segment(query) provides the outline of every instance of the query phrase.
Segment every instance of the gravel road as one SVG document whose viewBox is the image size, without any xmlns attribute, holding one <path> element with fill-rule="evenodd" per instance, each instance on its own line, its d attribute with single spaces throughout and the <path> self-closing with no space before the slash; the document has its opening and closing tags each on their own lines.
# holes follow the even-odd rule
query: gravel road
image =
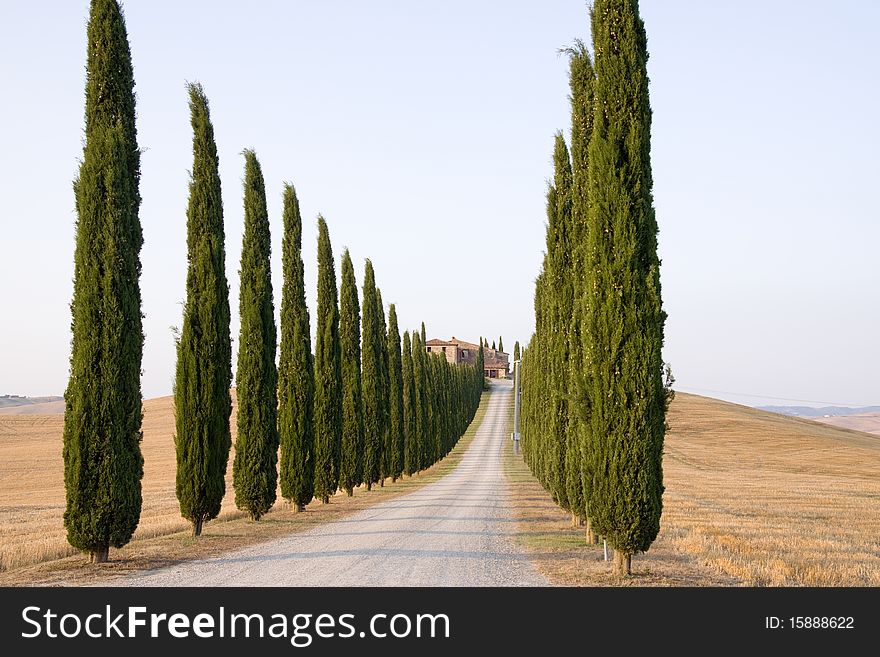
<svg viewBox="0 0 880 657">
<path fill-rule="evenodd" d="M 183 564 L 117 580 L 116 585 L 131 586 L 543 586 L 549 584 L 512 540 L 516 524 L 508 503 L 508 494 L 501 461 L 502 449 L 511 449 L 506 420 L 512 387 L 506 381 L 493 383 L 486 414 L 458 468 L 442 479 L 415 492 L 305 532 L 242 549 L 220 557 Z"/>
</svg>

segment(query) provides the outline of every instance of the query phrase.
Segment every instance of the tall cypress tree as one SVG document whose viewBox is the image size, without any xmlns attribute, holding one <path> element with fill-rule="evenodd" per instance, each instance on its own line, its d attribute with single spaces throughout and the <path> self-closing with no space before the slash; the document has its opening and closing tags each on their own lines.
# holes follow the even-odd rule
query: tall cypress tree
<svg viewBox="0 0 880 657">
<path fill-rule="evenodd" d="M 381 467 L 382 427 L 381 383 L 382 369 L 380 343 L 380 333 L 379 310 L 374 270 L 370 259 L 366 260 L 363 288 L 364 307 L 363 320 L 363 365 L 364 399 L 364 481 L 369 491 L 373 484 L 379 481 Z"/>
<path fill-rule="evenodd" d="M 293 184 L 285 184 L 283 195 L 283 212 L 284 234 L 282 246 L 283 282 L 281 308 L 281 332 L 278 395 L 279 399 L 280 481 L 282 496 L 289 501 L 295 511 L 302 511 L 314 495 L 314 366 L 311 346 L 309 314 L 305 299 L 304 266 L 301 249 L 302 233 L 302 222 L 298 200 Z"/>
<path fill-rule="evenodd" d="M 351 497 L 354 488 L 364 480 L 364 423 L 361 372 L 361 354 L 360 307 L 357 288 L 352 261 L 348 249 L 343 253 L 340 294 L 340 334 L 342 381 L 342 435 L 339 486 Z"/>
<path fill-rule="evenodd" d="M 499 335 L 498 344 L 498 351 L 503 352 L 504 352 L 503 341 L 502 337 L 500 336 Z"/>
<path fill-rule="evenodd" d="M 224 229 L 219 163 L 207 99 L 200 84 L 189 84 L 188 88 L 193 136 L 193 158 L 187 214 L 187 253 L 188 265 L 183 325 L 177 347 L 177 361 L 174 394 L 176 428 L 175 439 L 177 461 L 176 490 L 182 516 L 192 522 L 193 536 L 200 536 L 204 522 L 217 517 L 225 491 L 225 476 L 231 444 L 230 427 L 231 402 L 230 389 L 232 375 L 231 366 L 230 311 L 225 265 Z"/>
<path fill-rule="evenodd" d="M 140 381 L 143 341 L 139 281 L 141 270 L 139 255 L 143 239 L 138 215 L 140 162 L 135 123 L 134 78 L 125 24 L 116 0 L 92 0 L 87 31 L 87 68 L 84 151 L 78 177 L 74 183 L 75 203 L 77 213 L 70 368 L 70 378 L 65 394 L 63 450 L 66 503 L 64 523 L 70 545 L 90 553 L 90 561 L 106 562 L 110 546 L 121 547 L 129 541 L 139 521 L 142 502 L 141 485 L 144 464 L 140 448 L 142 409 Z"/>
<path fill-rule="evenodd" d="M 405 331 L 403 335 L 401 357 L 402 385 L 404 449 L 403 456 L 403 473 L 410 476 L 418 471 L 417 430 L 417 408 L 418 400 L 414 377 L 413 354 L 409 331 Z"/>
<path fill-rule="evenodd" d="M 552 250 L 548 254 L 548 282 L 552 289 L 552 297 L 548 338 L 550 363 L 549 374 L 551 380 L 549 434 L 552 438 L 551 489 L 554 497 L 563 509 L 572 510 L 567 493 L 566 461 L 572 460 L 566 455 L 569 441 L 568 387 L 569 377 L 569 350 L 568 331 L 570 327 L 573 301 L 572 256 L 572 172 L 568 149 L 561 133 L 556 133 L 554 148 L 554 183 L 556 205 L 556 221 L 553 227 Z M 571 463 L 580 463 L 578 458 Z"/>
<path fill-rule="evenodd" d="M 648 94 L 646 34 L 636 0 L 595 0 L 592 17 L 596 77 L 594 126 L 588 154 L 588 248 L 591 282 L 585 322 L 591 367 L 590 412 L 595 465 L 589 512 L 596 528 L 615 549 L 615 572 L 628 574 L 633 553 L 646 551 L 658 534 L 662 505 L 662 453 L 665 430 L 666 397 L 661 354 L 665 316 L 661 302 L 656 222 L 651 191 L 650 138 L 651 113 Z"/>
<path fill-rule="evenodd" d="M 404 472 L 404 378 L 401 345 L 401 341 L 395 304 L 390 304 L 388 315 L 388 337 L 387 341 L 388 363 L 388 402 L 389 406 L 388 439 L 386 446 L 387 470 L 393 482 Z"/>
<path fill-rule="evenodd" d="M 315 406 L 314 415 L 315 437 L 315 496 L 320 498 L 326 504 L 338 488 L 342 425 L 341 421 L 342 389 L 341 356 L 339 330 L 339 312 L 334 261 L 328 230 L 324 218 L 318 215 L 318 272 L 317 323 L 314 370 L 315 382 Z"/>
<path fill-rule="evenodd" d="M 513 356 L 513 360 L 515 361 L 520 360 L 520 345 L 518 341 L 516 341 L 514 347 Z"/>
<path fill-rule="evenodd" d="M 242 249 L 240 279 L 240 331 L 236 385 L 238 404 L 233 483 L 237 508 L 248 512 L 253 520 L 259 520 L 275 503 L 277 484 L 277 455 L 279 444 L 277 420 L 276 330 L 273 305 L 270 261 L 271 243 L 264 181 L 261 167 L 253 150 L 245 150 L 244 209 L 245 226 Z"/>
<path fill-rule="evenodd" d="M 572 162 L 572 204 L 571 267 L 573 286 L 573 302 L 568 336 L 569 344 L 569 406 L 566 461 L 567 494 L 572 513 L 587 521 L 587 542 L 596 542 L 588 512 L 588 502 L 592 481 L 590 424 L 588 420 L 589 410 L 585 381 L 589 378 L 590 364 L 584 358 L 582 322 L 585 293 L 588 288 L 586 281 L 589 272 L 586 266 L 587 208 L 588 147 L 593 127 L 595 74 L 590 56 L 583 42 L 578 40 L 569 51 L 572 128 L 571 158 Z"/>
<path fill-rule="evenodd" d="M 429 429 L 428 422 L 428 408 L 426 364 L 426 353 L 419 333 L 414 331 L 412 343 L 413 376 L 414 386 L 414 444 L 413 448 L 415 473 L 424 469 L 425 446 Z"/>
<path fill-rule="evenodd" d="M 497 349 L 496 345 L 496 341 L 495 343 L 494 339 L 491 348 L 491 349 L 495 350 Z"/>
<path fill-rule="evenodd" d="M 388 334 L 381 289 L 376 287 L 376 295 L 378 308 L 379 328 L 378 334 L 381 370 L 379 399 L 381 411 L 380 416 L 380 452 L 379 463 L 380 467 L 379 478 L 379 483 L 383 488 L 385 479 L 390 476 L 388 451 L 392 448 L 388 445 L 390 438 L 389 393 Z"/>
</svg>

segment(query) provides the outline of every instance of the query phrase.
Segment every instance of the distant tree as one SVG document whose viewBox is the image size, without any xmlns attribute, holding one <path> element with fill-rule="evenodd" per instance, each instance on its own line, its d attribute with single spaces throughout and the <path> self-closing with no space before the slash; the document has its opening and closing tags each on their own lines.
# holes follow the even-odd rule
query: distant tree
<svg viewBox="0 0 880 657">
<path fill-rule="evenodd" d="M 598 531 L 615 550 L 615 573 L 630 574 L 632 554 L 646 551 L 658 534 L 662 509 L 663 480 L 662 463 L 667 398 L 661 354 L 665 317 L 661 301 L 657 236 L 658 229 L 653 207 L 650 155 L 651 111 L 649 101 L 645 28 L 634 0 L 596 0 L 591 14 L 596 76 L 594 126 L 588 154 L 588 266 L 591 276 L 584 326 L 591 370 L 589 386 L 590 416 L 594 467 L 589 514 Z"/>
<path fill-rule="evenodd" d="M 499 336 L 498 343 L 498 351 L 503 352 L 504 352 L 503 342 L 502 337 Z"/>
<path fill-rule="evenodd" d="M 324 217 L 318 216 L 318 271 L 317 324 L 315 356 L 315 496 L 320 497 L 325 504 L 338 489 L 342 423 L 341 419 L 342 393 L 341 356 L 339 329 L 339 313 L 335 272 L 332 250 L 328 231 Z"/>
<path fill-rule="evenodd" d="M 305 301 L 304 267 L 301 250 L 302 222 L 298 201 L 294 187 L 290 184 L 284 184 L 283 207 L 284 230 L 282 259 L 284 276 L 281 307 L 281 333 L 278 394 L 279 398 L 280 479 L 282 496 L 290 502 L 296 511 L 302 511 L 314 496 L 314 366 L 311 348 L 309 312 Z"/>
<path fill-rule="evenodd" d="M 388 336 L 387 340 L 389 384 L 388 395 L 389 410 L 388 437 L 386 447 L 387 471 L 393 482 L 400 477 L 404 470 L 404 434 L 404 387 L 403 358 L 401 350 L 401 341 L 395 304 L 390 304 L 388 315 Z M 405 343 L 404 348 L 410 347 Z"/>
<path fill-rule="evenodd" d="M 520 345 L 518 341 L 516 341 L 514 347 L 513 356 L 513 360 L 516 361 L 520 360 Z"/>
<path fill-rule="evenodd" d="M 264 183 L 261 167 L 253 150 L 245 150 L 244 210 L 245 224 L 241 259 L 240 290 L 240 330 L 236 387 L 238 404 L 233 483 L 237 508 L 248 512 L 253 520 L 259 520 L 275 503 L 277 484 L 277 455 L 279 444 L 277 428 L 277 402 L 276 333 L 272 295 L 270 260 L 271 245 Z"/>
<path fill-rule="evenodd" d="M 380 404 L 380 433 L 381 439 L 380 443 L 379 474 L 379 485 L 384 487 L 384 479 L 390 476 L 388 451 L 392 448 L 389 444 L 390 437 L 389 378 L 389 363 L 387 327 L 381 291 L 377 286 L 376 293 L 379 323 L 379 345 L 381 370 L 379 400 Z"/>
<path fill-rule="evenodd" d="M 421 471 L 425 466 L 426 445 L 429 433 L 428 400 L 426 362 L 427 358 L 420 333 L 414 332 L 413 336 L 412 353 L 414 389 L 414 438 L 415 472 Z"/>
<path fill-rule="evenodd" d="M 492 350 L 496 350 L 496 344 L 494 340 L 493 339 L 492 347 L 491 345 Z"/>
<path fill-rule="evenodd" d="M 364 426 L 361 372 L 361 360 L 360 309 L 357 287 L 352 263 L 348 249 L 343 252 L 342 262 L 340 296 L 340 333 L 342 381 L 342 436 L 339 486 L 351 497 L 353 489 L 363 481 L 364 455 Z"/>
<path fill-rule="evenodd" d="M 122 13 L 116 0 L 92 0 L 87 30 L 85 142 L 79 173 L 74 185 L 77 218 L 71 329 L 70 379 L 65 394 L 63 451 L 66 504 L 64 523 L 71 546 L 89 552 L 91 562 L 106 562 L 110 548 L 127 544 L 139 523 L 142 501 L 143 458 L 140 450 L 142 409 L 140 382 L 143 340 L 139 281 L 141 270 L 139 255 L 143 239 L 139 217 L 140 152 L 136 136 L 134 82 L 128 38 Z"/>
<path fill-rule="evenodd" d="M 373 485 L 379 481 L 381 466 L 383 434 L 382 409 L 382 353 L 380 345 L 381 331 L 379 316 L 380 312 L 375 283 L 375 276 L 371 260 L 366 261 L 363 286 L 364 308 L 363 320 L 364 380 L 364 481 L 370 491 Z"/>
<path fill-rule="evenodd" d="M 193 134 L 193 164 L 189 187 L 189 199 L 187 211 L 187 275 L 183 325 L 177 345 L 176 379 L 174 388 L 176 469 L 176 492 L 182 516 L 191 522 L 193 536 L 200 536 L 204 522 L 217 518 L 225 492 L 225 477 L 231 444 L 230 425 L 231 404 L 230 387 L 232 378 L 229 293 L 225 270 L 224 224 L 218 156 L 207 99 L 200 84 L 187 84 Z"/>
<path fill-rule="evenodd" d="M 417 419 L 418 393 L 415 386 L 413 358 L 413 346 L 410 340 L 410 333 L 406 330 L 403 335 L 401 356 L 402 360 L 401 370 L 403 387 L 402 392 L 404 434 L 403 473 L 410 476 L 418 471 L 418 436 Z"/>
</svg>

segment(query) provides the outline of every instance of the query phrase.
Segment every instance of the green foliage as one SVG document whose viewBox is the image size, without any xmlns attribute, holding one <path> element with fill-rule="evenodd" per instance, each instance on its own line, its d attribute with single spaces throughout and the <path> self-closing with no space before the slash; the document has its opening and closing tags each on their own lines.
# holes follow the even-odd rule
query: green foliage
<svg viewBox="0 0 880 657">
<path fill-rule="evenodd" d="M 381 344 L 382 337 L 379 316 L 380 312 L 373 267 L 371 261 L 366 260 L 363 288 L 364 305 L 363 326 L 363 341 L 364 359 L 363 366 L 364 388 L 364 480 L 369 491 L 373 484 L 379 482 L 381 466 L 383 439 L 382 398 L 381 400 L 383 371 Z"/>
<path fill-rule="evenodd" d="M 418 392 L 415 385 L 414 370 L 413 347 L 410 340 L 410 333 L 406 330 L 403 335 L 401 355 L 403 420 L 404 446 L 403 473 L 407 475 L 411 475 L 418 471 Z"/>
<path fill-rule="evenodd" d="M 585 395 L 586 381 L 589 376 L 590 363 L 584 357 L 583 333 L 581 327 L 584 311 L 589 271 L 585 265 L 586 253 L 588 197 L 587 193 L 588 159 L 588 144 L 592 133 L 595 74 L 590 56 L 583 42 L 577 41 L 574 47 L 569 50 L 572 127 L 572 254 L 571 273 L 573 284 L 573 300 L 568 334 L 569 360 L 568 376 L 569 394 L 566 470 L 567 494 L 571 510 L 586 520 L 592 481 L 592 456 L 590 423 L 584 419 L 588 417 L 589 403 Z"/>
<path fill-rule="evenodd" d="M 389 444 L 390 438 L 390 406 L 389 393 L 390 383 L 388 343 L 388 334 L 381 291 L 377 286 L 376 293 L 379 323 L 379 332 L 377 336 L 379 344 L 381 371 L 379 395 L 380 411 L 380 432 L 379 483 L 384 487 L 384 480 L 391 475 L 389 464 L 390 452 L 393 447 Z"/>
<path fill-rule="evenodd" d="M 513 360 L 515 361 L 520 360 L 520 346 L 519 341 L 516 341 L 514 347 L 513 356 Z"/>
<path fill-rule="evenodd" d="M 133 71 L 125 24 L 116 0 L 92 0 L 87 31 L 85 142 L 82 161 L 74 187 L 77 218 L 71 332 L 70 379 L 65 394 L 63 451 L 66 504 L 64 523 L 70 545 L 89 552 L 94 560 L 105 561 L 110 546 L 121 547 L 129 541 L 138 524 L 142 503 L 141 482 L 144 464 L 140 449 L 142 416 L 140 380 L 143 340 L 139 280 L 141 269 L 139 254 L 143 239 L 139 218 L 140 151 L 137 144 Z"/>
<path fill-rule="evenodd" d="M 658 533 L 662 506 L 662 455 L 665 426 L 666 395 L 661 354 L 665 316 L 661 306 L 657 229 L 651 192 L 650 137 L 651 112 L 648 97 L 647 54 L 645 30 L 635 0 L 595 0 L 592 18 L 596 76 L 594 126 L 588 154 L 588 262 L 591 278 L 585 308 L 586 356 L 591 365 L 588 391 L 594 467 L 589 513 L 598 531 L 623 555 L 647 550 Z"/>
<path fill-rule="evenodd" d="M 430 429 L 428 411 L 429 401 L 427 366 L 427 358 L 421 334 L 413 332 L 412 354 L 414 389 L 414 423 L 413 430 L 414 442 L 415 472 L 420 471 L 426 467 L 427 455 L 427 442 Z"/>
<path fill-rule="evenodd" d="M 401 349 L 401 341 L 395 304 L 390 304 L 388 314 L 388 329 L 387 342 L 388 364 L 388 428 L 385 454 L 387 463 L 386 471 L 394 482 L 404 471 L 405 430 L 404 425 L 404 374 L 403 357 Z M 404 349 L 410 348 L 409 344 L 405 341 Z"/>
<path fill-rule="evenodd" d="M 293 185 L 285 184 L 284 193 L 282 261 L 284 277 L 281 306 L 281 332 L 278 393 L 279 401 L 278 413 L 280 448 L 280 483 L 282 496 L 301 511 L 314 495 L 315 442 L 314 427 L 314 364 L 311 349 L 310 320 L 305 298 L 304 267 L 301 248 L 302 236 L 302 222 L 298 200 Z"/>
<path fill-rule="evenodd" d="M 498 351 L 503 352 L 504 352 L 503 342 L 502 337 L 499 336 L 498 343 Z"/>
<path fill-rule="evenodd" d="M 233 482 L 236 506 L 257 520 L 271 508 L 276 499 L 277 477 L 277 456 L 279 445 L 277 414 L 276 330 L 273 305 L 270 262 L 271 243 L 263 173 L 254 151 L 245 149 L 244 210 L 245 223 L 240 270 L 240 330 L 236 386 L 238 404 L 236 449 L 233 465 Z"/>
<path fill-rule="evenodd" d="M 315 493 L 326 504 L 338 488 L 342 425 L 341 421 L 342 389 L 341 356 L 339 328 L 339 313 L 335 271 L 330 239 L 325 220 L 319 214 L 318 259 L 317 330 L 316 335 L 315 358 Z"/>
<path fill-rule="evenodd" d="M 364 400 L 362 396 L 361 369 L 361 351 L 360 308 L 353 266 L 348 249 L 343 252 L 342 263 L 340 297 L 340 334 L 342 382 L 342 437 L 339 485 L 350 497 L 353 493 L 353 489 L 363 481 L 364 421 L 362 416 Z"/>
<path fill-rule="evenodd" d="M 188 84 L 193 140 L 193 160 L 187 212 L 187 256 L 188 264 L 183 325 L 177 345 L 177 359 L 174 398 L 176 430 L 175 441 L 177 462 L 176 491 L 182 516 L 192 522 L 194 535 L 200 535 L 203 523 L 218 516 L 225 491 L 225 478 L 230 447 L 231 377 L 230 305 L 225 268 L 224 228 L 219 163 L 207 99 L 200 84 Z"/>
</svg>

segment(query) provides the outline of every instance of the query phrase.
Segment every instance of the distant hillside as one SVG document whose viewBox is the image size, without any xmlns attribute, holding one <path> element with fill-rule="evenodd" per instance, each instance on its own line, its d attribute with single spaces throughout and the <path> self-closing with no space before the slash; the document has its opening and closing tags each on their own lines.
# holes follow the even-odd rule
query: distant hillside
<svg viewBox="0 0 880 657">
<path fill-rule="evenodd" d="M 856 407 L 832 406 L 821 407 L 789 406 L 763 406 L 758 408 L 765 411 L 791 416 L 815 418 L 815 417 L 836 416 L 842 416 L 880 413 L 880 406 Z"/>
<path fill-rule="evenodd" d="M 823 417 L 813 418 L 814 421 L 838 427 L 850 429 L 874 434 L 880 436 L 880 413 L 864 413 L 851 415 Z"/>
<path fill-rule="evenodd" d="M 47 414 L 64 413 L 64 408 L 63 397 L 57 396 L 32 397 L 12 395 L 0 395 L 0 414 Z"/>
</svg>

